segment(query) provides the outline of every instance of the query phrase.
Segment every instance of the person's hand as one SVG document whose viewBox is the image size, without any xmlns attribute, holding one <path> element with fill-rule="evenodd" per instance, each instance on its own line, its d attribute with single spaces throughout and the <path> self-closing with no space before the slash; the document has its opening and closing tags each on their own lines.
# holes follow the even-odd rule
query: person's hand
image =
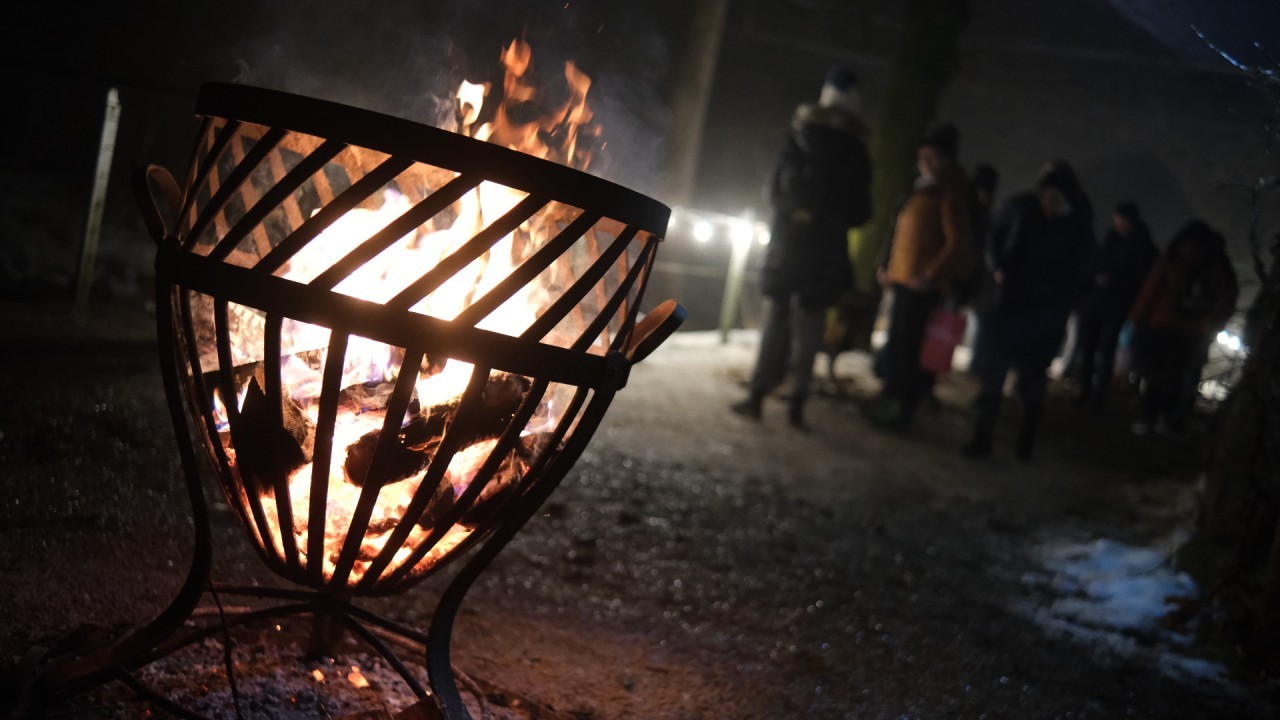
<svg viewBox="0 0 1280 720">
<path fill-rule="evenodd" d="M 907 286 L 912 289 L 919 292 L 927 291 L 932 288 L 933 284 L 931 275 L 927 273 L 919 273 L 914 276 L 907 282 Z"/>
</svg>

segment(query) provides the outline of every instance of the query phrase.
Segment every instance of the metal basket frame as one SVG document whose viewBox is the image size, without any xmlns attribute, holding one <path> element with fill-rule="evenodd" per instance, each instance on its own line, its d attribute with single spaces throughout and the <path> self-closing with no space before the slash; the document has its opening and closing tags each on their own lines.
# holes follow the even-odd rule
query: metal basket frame
<svg viewBox="0 0 1280 720">
<path fill-rule="evenodd" d="M 634 363 L 640 361 L 680 325 L 685 311 L 669 300 L 637 322 L 638 307 L 670 210 L 646 196 L 575 170 L 446 131 L 343 105 L 259 88 L 211 83 L 203 86 L 196 107 L 202 125 L 184 188 L 157 165 L 140 169 L 133 180 L 146 225 L 158 244 L 155 293 L 161 369 L 193 514 L 195 551 L 185 583 L 163 613 L 113 646 L 84 656 L 56 658 L 33 684 L 34 696 L 49 698 L 118 678 L 180 716 L 200 717 L 149 690 L 132 673 L 136 668 L 231 626 L 301 612 L 332 619 L 386 658 L 420 698 L 430 695 L 373 628 L 425 647 L 429 681 L 445 718 L 467 718 L 448 657 L 453 621 L 468 588 L 552 492 L 582 452 Z M 282 319 L 289 318 L 332 330 L 319 405 L 308 522 L 324 528 L 328 457 L 347 340 L 353 333 L 404 350 L 403 368 L 417 367 L 426 354 L 472 363 L 472 377 L 404 518 L 417 524 L 458 443 L 450 441 L 475 413 L 492 370 L 520 375 L 532 383 L 476 477 L 409 559 L 387 571 L 413 525 L 403 521 L 360 581 L 348 582 L 357 543 L 348 537 L 331 579 L 323 577 L 322 562 L 302 563 L 290 531 L 289 502 L 279 504 L 284 557 L 266 548 L 263 507 L 249 480 L 231 472 L 208 403 L 212 387 L 234 399 L 228 308 L 230 302 L 265 312 L 263 375 L 267 397 L 278 397 Z M 480 231 L 458 251 L 390 301 L 381 304 L 334 292 L 333 286 L 404 234 L 449 207 L 458 196 L 486 180 L 525 192 L 525 200 Z M 416 162 L 457 174 L 427 194 L 413 209 L 307 285 L 276 276 L 276 271 L 323 230 Z M 551 201 L 583 211 L 489 292 L 450 321 L 414 313 L 408 307 L 467 262 Z M 213 552 L 209 517 L 183 397 L 202 433 L 209 457 L 238 515 L 266 566 L 305 589 L 224 586 L 210 581 Z M 465 541 L 422 574 L 412 572 L 437 539 L 471 507 L 552 383 L 573 388 L 572 400 L 532 464 Z M 621 229 L 590 265 L 518 338 L 474 326 L 603 220 Z M 348 146 L 372 149 L 389 157 L 305 219 L 293 208 L 294 226 L 284 239 L 268 240 L 263 227 L 269 215 Z M 475 544 L 479 546 L 441 594 L 426 634 L 356 607 L 351 596 L 398 594 Z M 286 601 L 215 625 L 181 630 L 208 591 Z M 321 139 L 292 169 L 275 168 L 273 187 L 247 192 L 251 175 L 291 131 Z M 402 371 L 396 380 L 371 465 L 384 461 L 410 402 L 416 372 Z M 214 371 L 202 367 L 192 306 L 193 292 L 212 298 L 218 362 Z M 600 296 L 596 314 L 573 343 L 550 344 L 545 336 L 593 290 Z M 364 534 L 378 491 L 365 486 L 347 532 Z M 252 148 L 225 162 L 226 150 L 247 122 L 263 128 Z M 227 261 L 241 243 L 256 244 L 258 262 L 248 267 Z M 637 242 L 640 248 L 626 273 L 617 272 L 618 258 Z M 323 532 L 310 533 L 308 556 L 321 557 Z M 616 287 L 606 298 L 596 286 L 612 268 Z M 245 199 L 238 218 L 224 210 L 238 194 Z M 607 336 L 607 351 L 587 352 Z M 235 401 L 227 407 L 234 438 Z M 217 242 L 197 243 L 209 231 Z M 235 488 L 247 488 L 237 503 Z"/>
</svg>

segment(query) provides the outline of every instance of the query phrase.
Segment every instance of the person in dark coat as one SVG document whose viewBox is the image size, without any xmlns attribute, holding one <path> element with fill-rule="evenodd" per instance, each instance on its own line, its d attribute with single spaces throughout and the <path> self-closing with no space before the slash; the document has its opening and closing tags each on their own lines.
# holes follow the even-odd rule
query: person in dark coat
<svg viewBox="0 0 1280 720">
<path fill-rule="evenodd" d="M 919 174 L 912 192 L 898 214 L 881 282 L 892 292 L 888 336 L 882 352 L 884 386 L 879 396 L 864 406 L 864 413 L 876 426 L 901 432 L 910 428 L 919 402 L 930 394 L 933 376 L 921 367 L 920 357 L 929 315 L 944 297 L 952 298 L 974 264 L 969 206 L 970 201 L 967 175 L 957 162 L 958 131 L 952 125 L 942 125 L 923 139 L 917 149 L 917 166 Z"/>
<path fill-rule="evenodd" d="M 1033 191 L 1012 197 L 1001 210 L 988 239 L 987 259 L 996 287 L 996 301 L 987 319 L 988 359 L 982 370 L 974 430 L 961 452 L 968 457 L 989 457 L 1006 377 L 1011 369 L 1017 372 L 1023 412 L 1015 449 L 1017 459 L 1030 460 L 1043 408 L 1047 371 L 1062 342 L 1070 312 L 1077 306 L 1087 286 L 1095 241 L 1091 206 L 1070 166 L 1057 161 L 1043 170 Z"/>
<path fill-rule="evenodd" d="M 855 75 L 839 65 L 828 72 L 818 103 L 799 105 L 769 185 L 773 221 L 762 273 L 762 289 L 767 302 L 758 355 L 747 398 L 731 407 L 734 412 L 758 420 L 765 396 L 782 382 L 790 359 L 794 372 L 787 419 L 795 427 L 804 427 L 803 410 L 812 376 L 814 360 L 822 341 L 827 309 L 853 287 L 853 273 L 848 250 L 848 230 L 866 222 L 870 216 L 871 167 L 866 145 L 867 128 L 859 116 L 860 104 Z"/>
<path fill-rule="evenodd" d="M 991 165 L 983 163 L 976 166 L 970 176 L 970 217 L 972 228 L 973 254 L 978 260 L 968 281 L 963 284 L 958 302 L 969 306 L 972 331 L 972 348 L 967 373 L 978 376 L 986 355 L 986 343 L 984 333 L 984 320 L 994 301 L 995 284 L 989 268 L 983 260 L 986 255 L 986 242 L 991 226 L 998 174 Z"/>
<path fill-rule="evenodd" d="M 1158 251 L 1136 204 L 1126 201 L 1118 204 L 1113 211 L 1111 224 L 1096 254 L 1089 291 L 1077 314 L 1077 355 L 1075 365 L 1075 378 L 1079 387 L 1076 403 L 1088 404 L 1095 410 L 1102 410 L 1114 371 L 1116 351 L 1120 334 L 1144 281 L 1156 258 Z"/>
<path fill-rule="evenodd" d="M 1194 402 L 1194 395 L 1210 344 L 1232 314 L 1238 294 L 1238 282 L 1224 249 L 1225 239 L 1201 220 L 1192 220 L 1179 230 L 1146 279 L 1129 317 L 1135 328 L 1137 350 L 1140 355 L 1143 379 L 1141 417 L 1132 427 L 1134 434 L 1145 435 L 1155 431 L 1165 435 L 1181 432 Z"/>
</svg>

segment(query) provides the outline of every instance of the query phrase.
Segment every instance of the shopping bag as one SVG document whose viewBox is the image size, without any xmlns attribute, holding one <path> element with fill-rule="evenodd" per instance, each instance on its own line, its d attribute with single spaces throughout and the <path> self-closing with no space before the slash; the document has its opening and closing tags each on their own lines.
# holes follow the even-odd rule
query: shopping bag
<svg viewBox="0 0 1280 720">
<path fill-rule="evenodd" d="M 965 314 L 943 304 L 933 309 L 927 323 L 921 348 L 920 365 L 923 370 L 939 375 L 944 375 L 952 369 L 952 359 L 955 349 L 963 339 L 966 323 Z"/>
</svg>

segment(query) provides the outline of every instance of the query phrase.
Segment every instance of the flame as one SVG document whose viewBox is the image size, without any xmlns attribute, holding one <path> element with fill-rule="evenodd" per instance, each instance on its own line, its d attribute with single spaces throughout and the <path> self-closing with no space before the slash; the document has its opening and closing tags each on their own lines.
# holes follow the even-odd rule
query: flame
<svg viewBox="0 0 1280 720">
<path fill-rule="evenodd" d="M 458 360 L 428 358 L 421 368 L 404 367 L 404 351 L 366 338 L 350 336 L 342 362 L 342 400 L 338 409 L 328 467 L 318 474 L 310 457 L 287 473 L 288 499 L 276 499 L 273 482 L 262 483 L 262 503 L 270 530 L 264 543 L 282 559 L 286 558 L 277 502 L 287 502 L 292 512 L 294 545 L 308 567 L 320 562 L 326 580 L 333 576 L 367 477 L 353 477 L 351 457 L 363 440 L 383 430 L 388 396 L 401 372 L 416 372 L 413 408 L 400 424 L 404 432 L 427 415 L 451 418 L 446 409 L 458 401 L 473 376 L 474 366 Z M 579 136 L 596 134 L 586 99 L 591 80 L 570 61 L 563 66 L 564 89 L 552 102 L 537 84 L 532 49 L 524 40 L 513 40 L 500 54 L 505 70 L 501 101 L 490 122 L 476 127 L 490 87 L 463 81 L 457 92 L 459 130 L 464 134 L 584 170 L 591 159 Z M 484 181 L 451 207 L 449 226 L 424 225 L 410 231 L 334 286 L 334 291 L 381 304 L 393 298 L 523 200 L 526 193 Z M 499 283 L 562 227 L 572 208 L 554 206 L 528 220 L 411 307 L 412 311 L 450 321 Z M 371 203 L 346 213 L 290 259 L 280 276 L 299 283 L 310 283 L 368 239 L 408 212 L 414 203 L 391 184 Z M 315 433 L 331 330 L 286 318 L 282 330 L 282 402 L 297 408 L 297 423 Z M 347 582 L 361 581 L 416 497 L 430 466 L 426 465 L 376 489 L 376 501 Z M 438 489 L 427 514 L 464 494 L 499 443 L 487 436 L 459 449 L 452 457 Z M 552 301 L 547 290 L 533 282 L 477 322 L 475 327 L 511 335 L 520 335 Z M 449 527 L 412 570 L 427 569 L 469 536 L 473 529 L 462 522 Z M 513 450 L 502 462 L 499 474 L 480 496 L 481 502 L 518 479 L 527 468 L 526 457 Z M 550 394 L 521 434 L 522 441 L 555 428 L 564 409 Z M 386 570 L 398 570 L 431 535 L 429 522 L 415 525 Z M 324 528 L 309 528 L 311 487 L 316 477 L 327 478 Z M 213 391 L 214 421 L 234 466 L 237 461 L 229 442 L 227 411 L 217 390 Z M 324 534 L 324 557 L 308 557 L 310 532 Z M 239 406 L 246 404 L 247 382 L 239 391 Z M 351 683 L 365 680 L 354 667 Z"/>
</svg>

